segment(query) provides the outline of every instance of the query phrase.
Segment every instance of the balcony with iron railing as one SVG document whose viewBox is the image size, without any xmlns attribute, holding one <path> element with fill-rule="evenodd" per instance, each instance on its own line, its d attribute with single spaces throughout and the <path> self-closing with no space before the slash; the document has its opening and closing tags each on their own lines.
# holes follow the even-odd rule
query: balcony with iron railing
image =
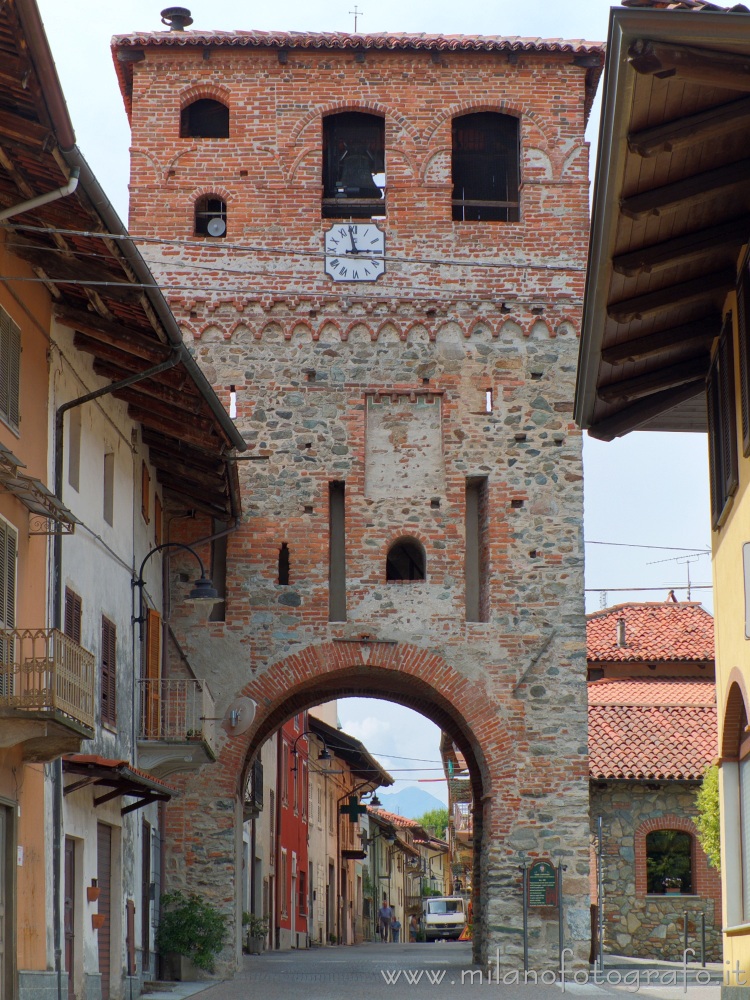
<svg viewBox="0 0 750 1000">
<path fill-rule="evenodd" d="M 473 820 L 470 803 L 460 802 L 453 803 L 453 826 L 456 837 L 460 841 L 466 843 L 471 841 L 473 834 Z"/>
<path fill-rule="evenodd" d="M 194 678 L 144 678 L 139 681 L 140 695 L 140 719 L 138 739 L 139 765 L 156 776 L 162 776 L 182 770 L 192 770 L 216 759 L 215 744 L 215 704 L 206 681 Z"/>
<path fill-rule="evenodd" d="M 93 738 L 95 726 L 95 657 L 58 629 L 0 629 L 0 747 L 23 745 L 23 759 L 30 761 L 49 761 L 65 753 L 79 752 L 82 740 Z"/>
</svg>

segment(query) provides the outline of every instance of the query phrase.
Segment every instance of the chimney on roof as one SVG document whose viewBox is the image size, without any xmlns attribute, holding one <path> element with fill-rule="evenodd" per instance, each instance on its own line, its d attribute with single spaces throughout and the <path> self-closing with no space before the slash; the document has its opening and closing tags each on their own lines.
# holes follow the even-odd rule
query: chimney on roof
<svg viewBox="0 0 750 1000">
<path fill-rule="evenodd" d="M 625 647 L 627 645 L 626 638 L 626 624 L 624 618 L 617 618 L 617 646 L 621 648 Z"/>
<path fill-rule="evenodd" d="M 166 8 L 161 11 L 161 19 L 163 24 L 168 25 L 170 31 L 183 31 L 193 23 L 190 10 L 184 7 L 175 6 Z"/>
</svg>

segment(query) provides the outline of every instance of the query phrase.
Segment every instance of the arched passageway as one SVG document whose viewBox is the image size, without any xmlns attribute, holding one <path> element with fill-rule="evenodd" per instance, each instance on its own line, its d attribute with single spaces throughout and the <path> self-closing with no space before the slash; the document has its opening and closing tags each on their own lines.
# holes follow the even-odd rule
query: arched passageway
<svg viewBox="0 0 750 1000">
<path fill-rule="evenodd" d="M 568 820 L 539 837 L 545 818 L 524 807 L 526 798 L 544 799 L 550 790 L 536 756 L 524 760 L 528 744 L 524 703 L 519 699 L 502 707 L 489 691 L 482 671 L 470 678 L 456 670 L 436 653 L 405 643 L 380 642 L 367 637 L 319 644 L 272 665 L 244 687 L 241 694 L 252 699 L 258 708 L 249 730 L 225 741 L 217 763 L 206 767 L 186 781 L 180 798 L 167 809 L 167 874 L 170 884 L 181 883 L 212 899 L 226 911 L 234 932 L 240 911 L 236 890 L 240 865 L 241 793 L 247 766 L 267 738 L 290 717 L 321 702 L 355 695 L 391 700 L 412 708 L 429 718 L 453 739 L 465 758 L 470 771 L 474 804 L 475 961 L 485 962 L 499 954 L 504 965 L 518 967 L 522 953 L 519 861 L 523 855 L 550 856 L 553 851 L 574 862 L 566 942 L 581 956 L 587 948 L 587 928 L 579 913 L 588 903 L 574 898 L 586 876 L 586 784 L 568 767 Z M 555 915 L 541 913 L 531 916 L 532 937 L 543 946 L 545 922 Z M 222 956 L 221 971 L 228 971 L 240 955 L 227 949 Z"/>
</svg>

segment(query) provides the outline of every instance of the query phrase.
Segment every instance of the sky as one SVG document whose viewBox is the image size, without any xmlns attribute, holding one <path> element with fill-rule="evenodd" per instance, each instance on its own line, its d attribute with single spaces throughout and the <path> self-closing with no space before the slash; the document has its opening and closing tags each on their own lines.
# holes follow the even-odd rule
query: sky
<svg viewBox="0 0 750 1000">
<path fill-rule="evenodd" d="M 626 601 L 664 600 L 673 587 L 679 599 L 686 599 L 688 578 L 694 586 L 690 596 L 712 610 L 708 487 L 706 438 L 702 435 L 669 435 L 638 432 L 608 444 L 584 438 L 587 611 Z M 359 9 L 359 32 L 397 31 L 454 34 L 490 34 L 606 40 L 609 4 L 590 0 L 531 0 L 511 3 L 462 4 L 452 0 L 369 0 L 318 3 L 313 0 L 288 0 L 279 8 L 234 0 L 184 0 L 194 19 L 193 29 L 352 31 L 355 9 Z M 127 197 L 129 129 L 108 45 L 113 34 L 165 29 L 160 20 L 161 0 L 131 0 L 117 5 L 95 0 L 38 0 L 79 146 L 121 217 L 127 223 Z M 434 725 L 404 708 L 363 699 L 348 699 L 339 709 L 345 729 L 376 750 L 391 750 L 380 756 L 388 769 L 413 765 L 396 757 L 436 759 L 439 735 Z M 588 137 L 595 154 L 599 104 L 592 111 Z M 444 785 L 429 782 L 420 786 L 445 800 Z"/>
</svg>

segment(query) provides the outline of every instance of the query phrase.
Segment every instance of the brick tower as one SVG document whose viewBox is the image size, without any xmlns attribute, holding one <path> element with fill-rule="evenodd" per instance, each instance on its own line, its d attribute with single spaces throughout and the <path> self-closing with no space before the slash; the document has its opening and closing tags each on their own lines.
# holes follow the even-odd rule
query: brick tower
<svg viewBox="0 0 750 1000">
<path fill-rule="evenodd" d="M 191 777 L 171 814 L 167 877 L 188 882 L 226 906 L 237 874 L 236 805 L 247 763 L 265 738 L 295 712 L 330 697 L 359 694 L 390 698 L 423 711 L 454 738 L 471 770 L 474 791 L 476 956 L 518 967 L 522 947 L 519 864 L 535 856 L 565 863 L 565 942 L 583 962 L 588 952 L 588 778 L 586 758 L 586 666 L 583 600 L 581 440 L 572 411 L 588 219 L 588 151 L 583 132 L 603 58 L 598 44 L 496 37 L 203 32 L 177 22 L 168 31 L 116 37 L 114 58 L 132 127 L 131 226 L 165 291 L 207 377 L 233 412 L 254 461 L 239 462 L 244 516 L 227 543 L 226 602 L 207 627 L 172 614 L 172 627 L 195 673 L 208 678 L 220 713 L 241 693 L 258 705 L 251 729 L 226 739 L 218 761 Z M 530 962 L 546 969 L 557 964 L 557 911 L 539 906 L 530 912 Z M 201 526 L 182 520 L 184 539 L 198 538 Z"/>
</svg>

